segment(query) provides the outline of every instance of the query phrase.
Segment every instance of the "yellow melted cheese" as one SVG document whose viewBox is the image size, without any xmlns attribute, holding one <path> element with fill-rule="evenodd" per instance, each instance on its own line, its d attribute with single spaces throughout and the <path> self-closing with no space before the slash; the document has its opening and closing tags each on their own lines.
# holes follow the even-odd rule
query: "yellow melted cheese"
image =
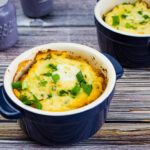
<svg viewBox="0 0 150 150">
<path fill-rule="evenodd" d="M 71 56 L 68 52 L 64 52 L 52 51 L 48 50 L 50 51 L 41 52 L 36 55 L 35 62 L 29 69 L 27 73 L 20 78 L 20 80 L 22 83 L 22 89 L 18 90 L 19 89 L 14 89 L 14 92 L 17 97 L 20 98 L 23 96 L 29 97 L 27 98 L 31 100 L 33 99 L 33 95 L 36 96 L 42 107 L 41 109 L 46 111 L 57 112 L 70 110 L 75 109 L 81 107 L 90 103 L 99 97 L 103 92 L 105 88 L 106 84 L 106 80 L 104 76 L 101 71 L 101 70 L 94 69 L 87 61 L 79 57 Z M 61 95 L 58 93 L 62 90 L 68 91 L 74 88 L 78 81 L 76 75 L 81 71 L 84 77 L 84 78 L 88 84 L 92 85 L 92 90 L 89 96 L 86 92 L 84 92 L 83 88 L 81 88 L 79 93 L 75 96 L 70 95 L 72 94 Z M 57 75 L 55 74 L 59 75 L 59 80 L 55 83 L 52 78 L 52 75 Z M 52 71 L 52 70 L 49 66 L 49 64 L 53 64 L 53 65 L 57 66 L 57 69 Z M 51 73 L 51 76 L 45 76 L 46 73 Z M 36 106 L 32 105 L 30 106 L 34 107 Z"/>
<path fill-rule="evenodd" d="M 132 3 L 127 3 L 121 4 L 115 7 L 109 12 L 104 15 L 104 21 L 109 25 L 118 30 L 119 30 L 130 33 L 139 34 L 150 34 L 150 8 L 149 8 L 147 3 L 142 1 L 137 1 L 136 3 L 130 4 Z"/>
</svg>

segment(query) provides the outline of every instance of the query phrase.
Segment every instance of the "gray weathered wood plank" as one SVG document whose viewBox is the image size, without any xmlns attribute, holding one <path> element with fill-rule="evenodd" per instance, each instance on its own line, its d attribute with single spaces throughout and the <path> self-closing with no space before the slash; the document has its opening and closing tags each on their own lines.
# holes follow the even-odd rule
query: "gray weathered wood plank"
<svg viewBox="0 0 150 150">
<path fill-rule="evenodd" d="M 140 145 L 132 145 L 134 144 L 128 145 L 130 144 L 124 145 L 116 145 L 112 143 L 113 144 L 102 143 L 104 142 L 98 142 L 97 144 L 93 143 L 87 144 L 86 142 L 86 145 L 81 143 L 82 144 L 77 144 L 65 146 L 47 146 L 49 147 L 44 146 L 34 143 L 28 142 L 22 143 L 17 141 L 17 142 L 12 141 L 12 142 L 9 141 L 3 142 L 3 140 L 1 145 L 0 143 L 0 149 L 3 150 L 34 150 L 50 150 L 48 149 L 55 150 L 59 150 L 57 149 L 64 150 L 92 150 L 90 149 L 99 150 L 144 150 L 149 150 L 150 146 L 150 144 Z M 1 140 L 0 142 L 1 143 Z"/>
<path fill-rule="evenodd" d="M 114 142 L 121 141 L 125 144 L 125 143 L 129 143 L 146 144 L 150 144 L 150 123 L 105 123 L 101 130 L 100 130 L 91 138 L 92 140 L 107 141 L 108 143 L 114 141 Z M 28 138 L 19 127 L 18 123 L 0 123 L 0 140 L 20 140 L 25 141 L 29 140 Z M 85 142 L 87 142 L 86 140 Z"/>
</svg>

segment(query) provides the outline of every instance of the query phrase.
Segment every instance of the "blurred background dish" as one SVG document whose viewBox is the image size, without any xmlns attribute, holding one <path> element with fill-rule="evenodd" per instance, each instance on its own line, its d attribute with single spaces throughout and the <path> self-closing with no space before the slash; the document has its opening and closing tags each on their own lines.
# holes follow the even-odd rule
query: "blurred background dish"
<svg viewBox="0 0 150 150">
<path fill-rule="evenodd" d="M 52 11 L 53 7 L 53 0 L 21 0 L 21 2 L 24 13 L 26 16 L 35 18 L 40 17 L 47 15 Z"/>
<path fill-rule="evenodd" d="M 111 0 L 100 0 L 97 4 L 95 8 L 95 21 L 97 29 L 97 33 L 99 45 L 102 51 L 110 54 L 116 58 L 124 67 L 134 68 L 145 67 L 149 67 L 150 65 L 150 34 L 140 34 L 125 32 L 115 29 L 106 23 L 105 23 L 104 19 L 104 15 L 111 10 L 117 5 L 121 4 L 122 3 L 126 3 L 131 2 L 129 3 L 134 3 L 137 1 L 135 0 L 128 1 L 126 0 L 115 0 L 117 1 Z M 145 1 L 150 5 L 150 1 Z"/>
<path fill-rule="evenodd" d="M 0 0 L 0 50 L 4 50 L 9 48 L 11 47 L 17 42 L 18 38 L 17 26 L 16 19 L 16 11 L 14 6 L 10 1 L 6 0 Z"/>
</svg>

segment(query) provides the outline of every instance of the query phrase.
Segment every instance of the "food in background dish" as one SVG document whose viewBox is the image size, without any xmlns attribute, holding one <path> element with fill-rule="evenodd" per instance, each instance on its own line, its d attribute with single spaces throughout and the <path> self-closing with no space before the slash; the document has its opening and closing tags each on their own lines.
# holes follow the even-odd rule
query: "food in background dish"
<svg viewBox="0 0 150 150">
<path fill-rule="evenodd" d="M 138 1 L 134 3 L 123 3 L 114 7 L 111 11 L 107 12 L 104 16 L 104 20 L 107 24 L 116 29 L 122 31 L 137 34 L 150 34 L 150 9 L 147 3 L 143 1 Z"/>
<path fill-rule="evenodd" d="M 35 108 L 47 111 L 54 112 L 59 112 L 71 110 L 84 106 L 92 102 L 98 98 L 102 94 L 105 89 L 107 83 L 107 79 L 102 70 L 103 69 L 97 69 L 93 67 L 88 61 L 79 56 L 75 55 L 70 52 L 64 51 L 60 51 L 48 50 L 46 51 L 42 51 L 38 53 L 35 57 L 34 61 L 28 60 L 21 62 L 18 67 L 12 86 L 14 93 L 18 99 L 19 99 L 25 104 Z M 24 67 L 28 66 L 28 71 L 27 68 L 25 73 L 19 77 L 21 71 Z"/>
</svg>

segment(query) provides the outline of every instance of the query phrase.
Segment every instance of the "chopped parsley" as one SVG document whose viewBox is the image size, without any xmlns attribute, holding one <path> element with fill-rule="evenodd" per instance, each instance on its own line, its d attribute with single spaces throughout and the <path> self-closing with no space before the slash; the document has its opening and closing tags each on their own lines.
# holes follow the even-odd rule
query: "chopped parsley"
<svg viewBox="0 0 150 150">
<path fill-rule="evenodd" d="M 58 82 L 60 78 L 59 74 L 54 74 L 53 76 L 52 74 L 52 80 L 55 82 L 53 83 L 57 83 Z"/>
<path fill-rule="evenodd" d="M 115 26 L 119 25 L 120 23 L 120 21 L 119 16 L 112 16 L 112 25 Z"/>
<path fill-rule="evenodd" d="M 12 84 L 12 88 L 15 89 L 22 89 L 22 82 L 20 81 L 16 81 L 18 82 L 13 82 Z"/>
</svg>

